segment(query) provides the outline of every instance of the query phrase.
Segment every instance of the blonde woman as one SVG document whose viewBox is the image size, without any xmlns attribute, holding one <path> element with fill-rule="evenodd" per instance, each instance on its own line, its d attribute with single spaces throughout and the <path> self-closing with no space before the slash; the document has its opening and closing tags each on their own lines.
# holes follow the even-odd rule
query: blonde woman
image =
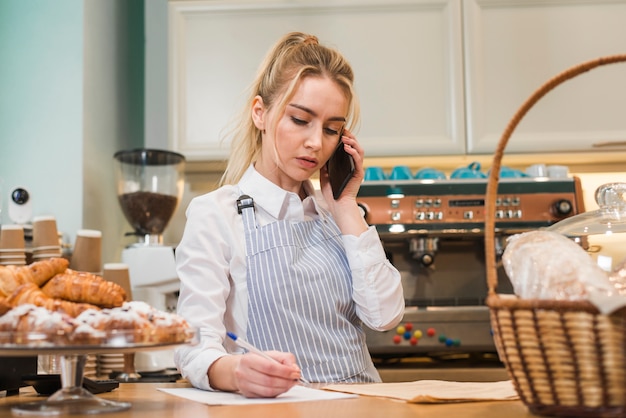
<svg viewBox="0 0 626 418">
<path fill-rule="evenodd" d="M 376 229 L 367 225 L 356 203 L 356 196 L 363 177 L 363 149 L 351 131 L 358 121 L 359 109 L 353 88 L 353 73 L 348 61 L 337 51 L 320 44 L 315 36 L 302 33 L 290 33 L 281 38 L 265 59 L 254 82 L 241 120 L 232 134 L 232 152 L 219 189 L 194 199 L 188 207 L 185 231 L 176 252 L 181 288 L 177 311 L 193 325 L 201 328 L 201 344 L 177 349 L 175 360 L 184 377 L 196 387 L 208 390 L 237 391 L 248 397 L 274 397 L 288 390 L 302 378 L 312 382 L 379 382 L 380 378 L 373 364 L 366 346 L 363 325 L 376 330 L 386 330 L 398 325 L 404 311 L 404 299 L 398 271 L 387 260 Z M 325 166 L 340 141 L 354 161 L 355 172 L 338 199 L 334 199 Z M 275 361 L 251 352 L 244 353 L 227 338 L 227 332 L 233 333 L 266 353 Z M 319 172 L 321 195 L 315 193 L 310 178 Z"/>
</svg>

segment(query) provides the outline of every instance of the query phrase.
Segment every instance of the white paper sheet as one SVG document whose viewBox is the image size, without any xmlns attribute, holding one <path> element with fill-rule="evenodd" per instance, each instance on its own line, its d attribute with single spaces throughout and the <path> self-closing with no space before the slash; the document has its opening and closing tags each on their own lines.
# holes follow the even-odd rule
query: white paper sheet
<svg viewBox="0 0 626 418">
<path fill-rule="evenodd" d="M 210 405 L 236 405 L 259 404 L 265 404 L 291 402 L 316 401 L 355 398 L 359 395 L 335 392 L 303 387 L 298 385 L 275 398 L 247 398 L 237 393 L 206 391 L 194 388 L 159 388 L 157 390 L 176 396 Z"/>
</svg>

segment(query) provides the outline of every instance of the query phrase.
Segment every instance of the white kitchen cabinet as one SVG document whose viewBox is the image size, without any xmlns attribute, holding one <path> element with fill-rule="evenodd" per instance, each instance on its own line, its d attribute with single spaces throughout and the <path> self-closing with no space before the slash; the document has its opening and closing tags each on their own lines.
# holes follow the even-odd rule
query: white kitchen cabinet
<svg viewBox="0 0 626 418">
<path fill-rule="evenodd" d="M 493 153 L 507 123 L 527 98 L 552 77 L 577 64 L 606 55 L 626 54 L 626 1 L 606 0 L 468 0 L 463 3 L 467 114 L 467 153 Z M 606 150 L 593 145 L 604 142 L 626 141 L 626 62 L 597 68 L 563 83 L 547 94 L 529 111 L 515 131 L 505 152 L 550 152 Z"/>
<path fill-rule="evenodd" d="M 223 160 L 228 154 L 228 145 L 221 142 L 223 132 L 244 102 L 245 92 L 266 52 L 281 35 L 293 29 L 313 33 L 324 43 L 338 47 L 353 65 L 362 106 L 362 124 L 358 134 L 368 157 L 434 155 L 492 154 L 507 123 L 521 104 L 545 81 L 568 67 L 596 57 L 626 52 L 626 0 L 351 0 L 213 1 L 209 0 L 175 1 L 169 1 L 170 70 L 170 140 L 172 148 L 183 153 L 191 160 Z M 507 147 L 507 153 L 607 150 L 593 147 L 597 142 L 626 141 L 626 63 L 594 70 L 567 82 L 543 98 L 523 120 Z"/>
<path fill-rule="evenodd" d="M 369 156 L 388 156 L 400 154 L 464 154 L 465 148 L 462 73 L 461 0 L 383 0 L 299 1 L 274 2 L 208 1 L 173 1 L 169 3 L 170 27 L 170 99 L 171 105 L 170 136 L 172 148 L 184 153 L 191 160 L 218 160 L 227 156 L 229 147 L 221 141 L 223 131 L 245 100 L 244 90 L 253 80 L 256 70 L 266 52 L 284 33 L 296 30 L 316 34 L 322 43 L 335 46 L 343 52 L 352 64 L 356 75 L 356 87 L 361 101 L 362 122 L 358 135 Z"/>
</svg>

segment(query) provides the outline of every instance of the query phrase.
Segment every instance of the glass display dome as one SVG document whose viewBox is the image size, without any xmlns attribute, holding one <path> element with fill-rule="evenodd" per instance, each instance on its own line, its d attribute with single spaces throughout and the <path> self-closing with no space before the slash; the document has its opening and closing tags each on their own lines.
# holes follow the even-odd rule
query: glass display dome
<svg viewBox="0 0 626 418">
<path fill-rule="evenodd" d="M 607 271 L 615 271 L 626 259 L 626 183 L 610 183 L 599 186 L 595 194 L 595 199 L 599 207 L 597 210 L 585 212 L 558 222 L 547 228 L 547 230 L 560 233 L 571 238 L 580 243 L 597 262 L 600 267 Z"/>
</svg>

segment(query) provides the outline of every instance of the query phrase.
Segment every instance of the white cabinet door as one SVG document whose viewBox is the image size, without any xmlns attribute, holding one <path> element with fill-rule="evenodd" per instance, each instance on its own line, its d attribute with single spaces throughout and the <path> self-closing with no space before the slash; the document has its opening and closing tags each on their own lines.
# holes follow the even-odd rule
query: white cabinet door
<svg viewBox="0 0 626 418">
<path fill-rule="evenodd" d="M 466 78 L 468 153 L 492 153 L 509 120 L 530 95 L 552 77 L 572 66 L 601 56 L 626 53 L 626 1 L 607 0 L 465 0 L 463 4 Z M 619 63 L 598 68 L 570 80 L 552 90 L 530 110 L 515 131 L 507 147 L 507 152 L 556 152 L 607 149 L 594 147 L 597 143 L 626 140 L 626 64 Z"/>
<path fill-rule="evenodd" d="M 465 127 L 461 30 L 461 0 L 389 0 L 293 1 L 278 2 L 200 1 L 178 1 L 169 3 L 170 30 L 170 138 L 172 148 L 183 153 L 191 160 L 218 160 L 227 157 L 229 144 L 222 144 L 223 132 L 244 102 L 245 90 L 252 81 L 257 68 L 266 52 L 280 36 L 290 31 L 302 31 L 316 34 L 321 42 L 335 46 L 343 52 L 352 64 L 356 75 L 356 87 L 361 101 L 362 123 L 358 134 L 368 156 L 380 156 L 465 153 Z"/>
</svg>

